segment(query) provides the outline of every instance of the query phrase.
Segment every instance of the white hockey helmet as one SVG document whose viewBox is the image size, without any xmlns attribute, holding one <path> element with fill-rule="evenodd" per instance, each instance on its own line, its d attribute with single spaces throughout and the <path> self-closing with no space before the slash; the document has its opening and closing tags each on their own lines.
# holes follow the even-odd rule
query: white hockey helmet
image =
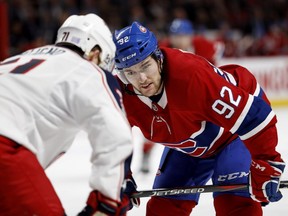
<svg viewBox="0 0 288 216">
<path fill-rule="evenodd" d="M 74 45 L 80 48 L 84 53 L 85 58 L 89 55 L 90 51 L 97 45 L 101 48 L 100 61 L 99 66 L 111 72 L 114 67 L 114 60 L 116 48 L 114 43 L 112 39 L 112 34 L 104 20 L 95 14 L 88 14 L 86 15 L 73 15 L 67 18 L 59 29 L 57 34 L 57 38 L 55 43 L 69 43 Z"/>
</svg>

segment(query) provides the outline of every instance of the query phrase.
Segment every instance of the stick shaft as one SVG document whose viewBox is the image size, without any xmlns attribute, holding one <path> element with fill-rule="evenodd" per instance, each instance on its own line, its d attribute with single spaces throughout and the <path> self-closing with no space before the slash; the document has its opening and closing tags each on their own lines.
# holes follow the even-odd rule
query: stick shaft
<svg viewBox="0 0 288 216">
<path fill-rule="evenodd" d="M 179 188 L 164 188 L 149 190 L 138 191 L 138 192 L 132 195 L 132 197 L 137 198 L 138 198 L 157 196 L 179 195 L 188 194 L 202 193 L 219 192 L 231 191 L 242 190 L 248 190 L 248 185 L 242 184 L 238 184 L 236 185 L 217 185 L 195 186 Z M 286 181 L 281 181 L 280 184 L 280 188 L 288 188 L 288 180 Z"/>
</svg>

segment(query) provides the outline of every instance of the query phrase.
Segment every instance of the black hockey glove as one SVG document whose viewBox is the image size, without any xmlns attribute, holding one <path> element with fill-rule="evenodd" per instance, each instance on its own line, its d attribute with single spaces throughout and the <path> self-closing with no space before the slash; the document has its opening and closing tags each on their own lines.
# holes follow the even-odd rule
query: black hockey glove
<svg viewBox="0 0 288 216">
<path fill-rule="evenodd" d="M 127 195 L 130 199 L 129 208 L 130 211 L 133 207 L 139 207 L 140 205 L 140 199 L 138 198 L 133 198 L 130 196 L 137 192 L 137 186 L 135 181 L 131 173 L 128 178 L 125 179 L 126 185 L 126 186 L 123 191 L 123 193 Z"/>
</svg>

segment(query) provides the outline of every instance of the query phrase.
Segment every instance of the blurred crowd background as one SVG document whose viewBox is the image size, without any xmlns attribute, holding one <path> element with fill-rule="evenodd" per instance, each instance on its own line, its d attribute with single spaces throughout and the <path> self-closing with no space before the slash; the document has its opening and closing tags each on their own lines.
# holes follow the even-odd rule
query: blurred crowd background
<svg viewBox="0 0 288 216">
<path fill-rule="evenodd" d="M 112 31 L 123 27 L 130 24 L 134 21 L 138 21 L 152 30 L 157 36 L 159 40 L 164 40 L 168 35 L 169 25 L 174 18 L 186 18 L 192 21 L 195 35 L 202 35 L 208 38 L 221 41 L 225 44 L 224 57 L 259 56 L 284 55 L 288 54 L 288 0 L 125 0 L 12 0 L 8 0 L 9 41 L 10 39 L 9 55 L 16 54 L 30 48 L 46 44 L 54 43 L 57 30 L 65 19 L 72 14 L 76 14 L 95 13 L 99 15 L 105 20 Z"/>
</svg>

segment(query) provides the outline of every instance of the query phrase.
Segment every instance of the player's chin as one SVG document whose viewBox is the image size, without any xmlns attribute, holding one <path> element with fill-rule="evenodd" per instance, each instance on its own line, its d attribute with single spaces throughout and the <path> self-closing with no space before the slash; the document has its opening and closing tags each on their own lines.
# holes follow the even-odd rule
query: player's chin
<svg viewBox="0 0 288 216">
<path fill-rule="evenodd" d="M 155 95 L 156 91 L 153 87 L 152 89 L 152 86 L 147 87 L 149 88 L 141 88 L 140 90 L 142 95 L 147 96 L 145 97 L 149 97 Z"/>
<path fill-rule="evenodd" d="M 147 97 L 150 97 L 155 95 L 157 90 L 155 89 L 142 89 L 141 93 L 143 93 L 141 94 Z"/>
</svg>

